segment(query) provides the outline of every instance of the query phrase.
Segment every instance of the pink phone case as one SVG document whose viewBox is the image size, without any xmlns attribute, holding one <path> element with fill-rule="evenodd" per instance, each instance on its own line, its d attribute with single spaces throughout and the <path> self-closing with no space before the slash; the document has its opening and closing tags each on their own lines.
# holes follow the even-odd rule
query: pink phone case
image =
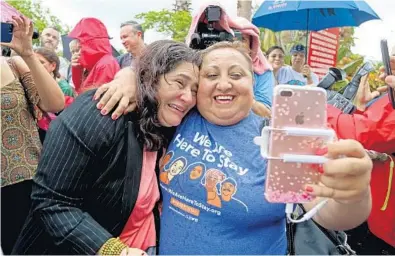
<svg viewBox="0 0 395 256">
<path fill-rule="evenodd" d="M 285 162 L 279 159 L 270 159 L 273 158 L 281 158 L 282 154 L 315 155 L 318 149 L 326 143 L 327 138 L 316 136 L 297 136 L 287 135 L 284 131 L 274 130 L 288 127 L 323 129 L 327 129 L 326 102 L 326 94 L 325 90 L 316 87 L 281 85 L 274 87 L 274 98 L 272 112 L 271 128 L 275 129 L 270 132 L 269 143 L 267 177 L 266 176 L 265 194 L 266 198 L 269 202 L 280 203 L 298 203 L 311 201 L 315 198 L 304 191 L 304 185 L 307 183 L 317 183 L 320 174 L 312 164 Z"/>
</svg>

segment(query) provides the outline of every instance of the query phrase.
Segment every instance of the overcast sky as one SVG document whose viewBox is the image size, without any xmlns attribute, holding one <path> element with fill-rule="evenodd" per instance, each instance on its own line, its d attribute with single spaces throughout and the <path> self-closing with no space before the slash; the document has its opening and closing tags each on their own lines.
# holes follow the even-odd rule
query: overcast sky
<svg viewBox="0 0 395 256">
<path fill-rule="evenodd" d="M 43 5 L 49 8 L 52 13 L 65 23 L 73 27 L 82 17 L 95 17 L 101 20 L 107 27 L 109 34 L 114 38 L 110 41 L 118 50 L 123 48 L 119 39 L 119 24 L 127 20 L 133 20 L 135 15 L 152 10 L 159 10 L 165 8 L 172 8 L 176 0 L 66 0 L 43 0 Z M 353 51 L 376 60 L 380 60 L 381 56 L 379 42 L 381 38 L 387 38 L 389 42 L 390 48 L 395 45 L 395 0 L 366 0 L 369 4 L 376 12 L 380 16 L 382 20 L 378 20 L 366 22 L 356 29 L 356 45 Z M 236 7 L 237 0 L 222 0 L 220 1 L 230 15 L 236 15 L 237 5 Z M 153 31 L 147 31 L 145 35 L 145 41 L 149 43 L 156 40 L 167 38 L 163 35 Z M 192 0 L 192 9 L 194 13 L 204 1 L 200 0 Z M 253 4 L 258 4 L 263 2 L 263 0 L 253 0 Z"/>
</svg>

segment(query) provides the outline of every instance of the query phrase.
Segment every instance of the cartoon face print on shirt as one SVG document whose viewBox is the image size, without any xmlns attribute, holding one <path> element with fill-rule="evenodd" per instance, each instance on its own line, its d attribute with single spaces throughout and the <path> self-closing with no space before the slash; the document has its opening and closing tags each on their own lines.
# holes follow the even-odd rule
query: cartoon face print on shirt
<svg viewBox="0 0 395 256">
<path fill-rule="evenodd" d="M 166 154 L 163 154 L 162 158 L 160 160 L 159 165 L 159 169 L 161 170 L 165 169 L 164 168 L 170 161 L 173 156 L 174 153 L 171 151 Z"/>
<path fill-rule="evenodd" d="M 195 180 L 201 177 L 203 173 L 203 165 L 196 165 L 191 171 L 189 177 L 191 180 Z"/>
<path fill-rule="evenodd" d="M 219 208 L 222 206 L 218 191 L 217 190 L 217 184 L 222 182 L 226 178 L 225 174 L 221 171 L 216 169 L 209 169 L 206 173 L 202 180 L 202 185 L 204 185 L 207 195 L 207 203 L 211 205 L 215 206 Z"/>
<path fill-rule="evenodd" d="M 232 200 L 233 195 L 235 194 L 237 190 L 237 186 L 236 181 L 232 178 L 227 178 L 221 183 L 220 187 L 221 199 L 228 202 L 231 200 Z"/>
<path fill-rule="evenodd" d="M 174 177 L 183 173 L 186 171 L 187 160 L 183 157 L 179 157 L 173 161 L 168 169 L 166 169 L 166 165 L 163 165 L 164 170 L 160 173 L 160 177 L 159 178 L 161 182 L 168 185 Z"/>
</svg>

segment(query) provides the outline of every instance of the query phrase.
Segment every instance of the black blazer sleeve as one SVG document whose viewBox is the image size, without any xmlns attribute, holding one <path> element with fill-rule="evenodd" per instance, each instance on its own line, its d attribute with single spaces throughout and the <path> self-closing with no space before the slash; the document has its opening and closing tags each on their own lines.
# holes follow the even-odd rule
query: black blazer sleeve
<svg viewBox="0 0 395 256">
<path fill-rule="evenodd" d="M 93 184 L 94 180 L 105 167 L 102 160 L 113 145 L 117 135 L 123 126 L 122 122 L 115 122 L 108 116 L 103 117 L 95 107 L 96 102 L 92 101 L 93 91 L 79 96 L 73 104 L 54 120 L 47 134 L 43 151 L 36 174 L 33 180 L 34 182 L 32 195 L 33 215 L 41 224 L 57 246 L 65 246 L 79 254 L 95 255 L 105 241 L 113 236 L 93 219 L 89 213 L 83 210 L 84 194 L 89 193 L 89 189 Z"/>
</svg>

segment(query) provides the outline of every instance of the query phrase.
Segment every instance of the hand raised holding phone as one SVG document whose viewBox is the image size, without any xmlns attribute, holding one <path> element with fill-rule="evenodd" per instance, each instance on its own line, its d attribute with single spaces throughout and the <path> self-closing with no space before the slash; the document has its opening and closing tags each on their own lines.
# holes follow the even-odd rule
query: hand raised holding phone
<svg viewBox="0 0 395 256">
<path fill-rule="evenodd" d="M 34 54 L 33 50 L 32 41 L 33 33 L 34 31 L 32 22 L 23 16 L 17 17 L 13 15 L 12 25 L 13 23 L 13 34 L 11 42 L 8 43 L 4 42 L 1 43 L 2 46 L 9 47 L 15 51 L 19 56 L 24 57 L 29 57 Z"/>
<path fill-rule="evenodd" d="M 385 72 L 385 68 L 383 66 L 381 69 L 382 73 L 381 78 L 384 79 L 385 79 L 385 83 L 389 86 L 395 89 L 395 75 L 389 75 L 387 76 Z M 392 72 L 392 74 L 395 74 L 395 56 L 391 56 L 390 59 L 390 65 Z"/>
<path fill-rule="evenodd" d="M 391 75 L 393 74 L 392 70 L 395 69 L 395 61 L 392 56 L 392 58 L 391 59 L 389 54 L 387 40 L 383 39 L 382 41 L 381 39 L 381 48 L 382 58 L 384 66 L 385 76 L 389 76 L 385 80 L 388 86 L 388 95 L 391 103 L 394 109 L 395 109 L 395 98 L 394 77 Z"/>
</svg>

